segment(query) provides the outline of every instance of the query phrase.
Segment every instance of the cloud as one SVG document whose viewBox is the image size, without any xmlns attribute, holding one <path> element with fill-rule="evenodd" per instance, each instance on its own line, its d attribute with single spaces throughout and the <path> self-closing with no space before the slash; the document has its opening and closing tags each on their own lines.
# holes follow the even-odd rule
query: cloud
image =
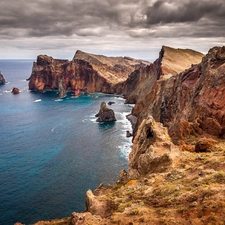
<svg viewBox="0 0 225 225">
<path fill-rule="evenodd" d="M 212 0 L 204 0 L 200 1 L 188 0 L 177 1 L 173 0 L 81 0 L 46 0 L 22 0 L 18 1 L 14 0 L 0 0 L 0 37 L 2 42 L 12 45 L 12 39 L 16 43 L 22 44 L 25 39 L 27 45 L 41 45 L 40 49 L 49 42 L 64 45 L 65 42 L 78 47 L 90 46 L 89 43 L 98 48 L 107 49 L 110 47 L 106 43 L 110 42 L 112 49 L 123 48 L 129 48 L 130 43 L 139 43 L 136 47 L 145 49 L 144 44 L 156 43 L 155 37 L 159 40 L 166 39 L 171 40 L 171 44 L 178 38 L 188 39 L 205 38 L 211 43 L 211 39 L 215 39 L 216 44 L 219 37 L 225 37 L 224 21 L 225 19 L 225 4 L 224 0 L 210 1 Z"/>
<path fill-rule="evenodd" d="M 151 6 L 146 9 L 147 20 L 147 24 L 152 25 L 152 24 L 167 23 L 179 23 L 194 22 L 198 21 L 204 17 L 213 19 L 218 16 L 217 15 L 218 11 L 220 14 L 221 12 L 222 7 L 224 11 L 224 2 L 220 1 L 192 1 L 173 1 L 169 0 L 165 1 L 160 0 L 156 2 Z"/>
</svg>

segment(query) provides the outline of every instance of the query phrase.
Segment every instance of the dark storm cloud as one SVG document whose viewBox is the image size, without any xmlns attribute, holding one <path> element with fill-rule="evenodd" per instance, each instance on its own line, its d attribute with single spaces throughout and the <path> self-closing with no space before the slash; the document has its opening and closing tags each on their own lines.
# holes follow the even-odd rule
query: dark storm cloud
<svg viewBox="0 0 225 225">
<path fill-rule="evenodd" d="M 187 36 L 216 36 L 218 31 L 220 36 L 225 34 L 223 22 L 225 18 L 225 4 L 223 0 L 212 1 L 210 0 L 196 1 L 192 0 L 176 1 L 169 0 L 163 1 L 139 0 L 78 0 L 74 1 L 70 0 L 51 0 L 47 1 L 41 0 L 32 0 L 28 1 L 22 0 L 2 0 L 0 3 L 0 33 L 6 37 L 30 36 L 40 37 L 47 36 L 69 36 L 73 35 L 84 36 L 102 36 L 113 33 L 122 32 L 136 38 L 141 36 L 164 37 L 173 35 L 164 27 L 166 24 L 171 31 L 176 32 L 174 35 Z M 182 23 L 176 28 L 173 24 Z M 145 31 L 138 31 L 144 27 Z M 187 31 L 191 29 L 191 33 Z"/>
<path fill-rule="evenodd" d="M 98 50 L 102 54 L 111 52 L 112 54 L 126 50 L 134 55 L 138 52 L 146 52 L 146 56 L 150 50 L 157 52 L 162 44 L 181 48 L 183 46 L 206 52 L 209 47 L 224 44 L 225 31 L 224 27 L 225 15 L 225 0 L 219 0 L 215 1 L 209 0 L 203 0 L 199 1 L 193 0 L 106 0 L 9 0 L 0 0 L 0 57 L 4 58 L 9 57 L 14 57 L 15 52 L 19 49 L 18 54 L 22 54 L 26 57 L 42 53 L 44 48 L 51 54 L 59 55 L 57 57 L 64 55 L 73 55 L 76 49 L 81 49 L 93 52 Z M 201 42 L 199 45 L 199 38 L 201 38 Z"/>
<path fill-rule="evenodd" d="M 151 7 L 146 8 L 147 22 L 148 24 L 171 23 L 178 23 L 193 22 L 198 21 L 204 17 L 214 19 L 219 16 L 222 15 L 224 16 L 224 2 L 220 1 L 176 1 L 163 1 L 162 0 L 155 2 Z"/>
</svg>

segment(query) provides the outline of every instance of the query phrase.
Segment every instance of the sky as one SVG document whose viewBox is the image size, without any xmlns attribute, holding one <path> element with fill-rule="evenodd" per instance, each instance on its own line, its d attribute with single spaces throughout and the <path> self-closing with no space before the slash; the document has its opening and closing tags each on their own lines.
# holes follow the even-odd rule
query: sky
<svg viewBox="0 0 225 225">
<path fill-rule="evenodd" d="M 206 54 L 211 47 L 225 45 L 225 0 L 219 0 L 214 1 L 210 0 L 125 0 L 12 0 L 0 0 L 0 59 L 36 59 L 37 55 L 44 54 L 57 58 L 71 60 L 77 50 L 109 56 L 128 56 L 139 59 L 143 59 L 153 61 L 158 57 L 160 50 L 163 44 L 174 48 L 193 49 Z"/>
</svg>

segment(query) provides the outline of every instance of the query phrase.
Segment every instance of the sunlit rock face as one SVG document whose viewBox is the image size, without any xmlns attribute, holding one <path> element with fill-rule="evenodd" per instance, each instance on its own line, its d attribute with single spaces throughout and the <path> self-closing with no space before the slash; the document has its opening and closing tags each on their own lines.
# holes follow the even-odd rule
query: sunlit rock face
<svg viewBox="0 0 225 225">
<path fill-rule="evenodd" d="M 138 116 L 138 126 L 149 113 L 153 116 L 156 121 L 160 122 L 169 129 L 169 134 L 175 144 L 182 144 L 183 141 L 193 135 L 197 136 L 207 134 L 219 137 L 224 137 L 225 131 L 225 108 L 224 104 L 225 88 L 225 61 L 224 57 L 225 47 L 215 47 L 210 49 L 207 55 L 203 57 L 201 62 L 191 66 L 182 72 L 174 75 L 166 74 L 165 71 L 169 71 L 164 68 L 164 72 L 159 76 L 155 73 L 149 76 L 135 92 L 139 93 L 137 95 L 136 104 L 133 111 L 133 115 Z"/>
<path fill-rule="evenodd" d="M 126 57 L 109 57 L 90 54 L 81 51 L 77 51 L 72 61 L 66 60 L 55 59 L 49 56 L 43 55 L 39 55 L 36 62 L 34 62 L 31 76 L 29 79 L 29 89 L 32 90 L 44 91 L 45 90 L 57 90 L 62 87 L 62 81 L 64 85 L 63 87 L 67 91 L 73 91 L 76 95 L 82 91 L 90 93 L 93 92 L 113 93 L 117 91 L 114 86 L 121 82 L 124 82 L 128 77 L 128 75 L 136 69 L 148 64 L 147 62 Z"/>
</svg>

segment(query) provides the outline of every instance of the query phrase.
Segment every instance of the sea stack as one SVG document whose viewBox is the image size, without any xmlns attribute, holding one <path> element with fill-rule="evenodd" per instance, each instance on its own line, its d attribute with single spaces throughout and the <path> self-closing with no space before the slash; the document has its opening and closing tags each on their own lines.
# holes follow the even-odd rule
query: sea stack
<svg viewBox="0 0 225 225">
<path fill-rule="evenodd" d="M 15 94 L 19 94 L 19 88 L 14 87 L 11 92 L 11 93 Z"/>
<path fill-rule="evenodd" d="M 5 84 L 5 80 L 2 74 L 1 73 L 0 71 L 0 85 L 3 84 Z"/>
<path fill-rule="evenodd" d="M 100 108 L 100 110 L 98 114 L 96 114 L 96 118 L 97 117 L 99 118 L 95 121 L 100 122 L 111 122 L 116 121 L 115 114 L 113 110 L 108 108 L 107 107 L 105 102 L 102 102 Z"/>
</svg>

